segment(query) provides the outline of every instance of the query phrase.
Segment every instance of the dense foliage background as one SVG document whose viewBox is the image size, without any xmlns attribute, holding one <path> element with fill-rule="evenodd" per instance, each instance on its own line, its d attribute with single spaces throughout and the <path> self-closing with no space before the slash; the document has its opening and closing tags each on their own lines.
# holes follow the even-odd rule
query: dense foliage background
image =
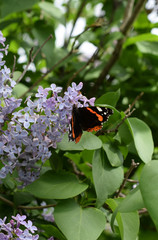
<svg viewBox="0 0 158 240">
<path fill-rule="evenodd" d="M 93 240 L 97 239 L 101 240 L 114 239 L 135 240 L 158 239 L 158 212 L 157 208 L 158 190 L 158 164 L 157 160 L 158 122 L 158 85 L 157 81 L 158 73 L 158 36 L 153 34 L 158 26 L 156 22 L 157 1 L 131 0 L 89 0 L 85 1 L 73 0 L 64 1 L 52 0 L 43 1 L 37 0 L 0 0 L 0 29 L 9 45 L 8 54 L 5 58 L 7 67 L 13 71 L 13 79 L 18 82 L 13 91 L 13 97 L 22 98 L 22 104 L 24 108 L 26 97 L 31 96 L 33 101 L 39 85 L 46 89 L 53 83 L 64 88 L 61 97 L 73 81 L 77 84 L 83 82 L 82 94 L 89 98 L 95 97 L 98 105 L 109 106 L 114 110 L 114 114 L 105 125 L 105 131 L 94 136 L 90 133 L 84 133 L 80 142 L 76 144 L 68 141 L 67 133 L 63 136 L 63 140 L 55 148 L 51 148 L 51 157 L 42 165 L 38 162 L 41 167 L 41 176 L 31 184 L 21 189 L 16 178 L 16 171 L 12 174 L 8 174 L 6 178 L 1 180 L 0 194 L 0 218 L 7 216 L 8 220 L 17 213 L 24 214 L 39 228 L 40 239 L 47 239 L 52 236 L 58 240 Z M 50 216 L 50 219 L 43 218 L 44 215 Z M 48 207 L 54 207 L 54 217 L 52 210 Z M 153 13 L 152 21 L 148 20 Z M 45 209 L 41 204 L 46 204 Z M 137 109 L 132 112 L 133 107 Z"/>
</svg>

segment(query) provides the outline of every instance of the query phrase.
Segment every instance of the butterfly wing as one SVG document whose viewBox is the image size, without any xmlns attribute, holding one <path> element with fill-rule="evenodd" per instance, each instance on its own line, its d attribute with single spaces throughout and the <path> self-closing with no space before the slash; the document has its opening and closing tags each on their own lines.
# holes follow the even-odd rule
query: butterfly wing
<svg viewBox="0 0 158 240">
<path fill-rule="evenodd" d="M 78 108 L 76 111 L 78 112 L 77 117 L 78 115 L 78 121 L 80 124 L 81 128 L 85 131 L 97 131 L 101 129 L 102 127 L 103 122 L 109 121 L 108 120 L 109 116 L 113 114 L 113 111 L 111 109 L 103 107 L 85 107 L 83 108 Z"/>
<path fill-rule="evenodd" d="M 79 142 L 80 139 L 82 134 L 82 130 L 91 132 L 92 131 L 97 131 L 101 129 L 102 127 L 103 122 L 105 122 L 108 120 L 109 116 L 113 114 L 113 112 L 111 109 L 103 107 L 89 107 L 77 108 L 74 104 L 73 108 L 71 121 L 69 127 L 69 140 L 75 141 L 76 143 Z"/>
<path fill-rule="evenodd" d="M 79 142 L 80 139 L 82 135 L 82 129 L 78 120 L 78 117 L 76 112 L 73 108 L 71 121 L 69 125 L 69 141 L 72 140 L 70 141 L 75 141 L 76 143 Z"/>
</svg>

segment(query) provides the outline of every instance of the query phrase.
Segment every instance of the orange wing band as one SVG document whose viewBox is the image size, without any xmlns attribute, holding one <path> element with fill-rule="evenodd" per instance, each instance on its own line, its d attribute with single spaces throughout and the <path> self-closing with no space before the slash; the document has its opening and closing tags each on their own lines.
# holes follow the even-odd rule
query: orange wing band
<svg viewBox="0 0 158 240">
<path fill-rule="evenodd" d="M 97 116 L 99 121 L 102 122 L 103 121 L 103 117 L 99 114 L 98 114 L 90 108 L 87 108 L 88 110 Z"/>
</svg>

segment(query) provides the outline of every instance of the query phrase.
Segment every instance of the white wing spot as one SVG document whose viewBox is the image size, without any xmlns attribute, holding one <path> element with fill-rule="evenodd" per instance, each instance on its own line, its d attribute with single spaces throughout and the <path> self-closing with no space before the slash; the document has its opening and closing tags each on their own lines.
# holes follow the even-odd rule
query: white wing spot
<svg viewBox="0 0 158 240">
<path fill-rule="evenodd" d="M 97 107 L 97 110 L 100 112 L 102 112 L 102 109 L 99 107 Z"/>
</svg>

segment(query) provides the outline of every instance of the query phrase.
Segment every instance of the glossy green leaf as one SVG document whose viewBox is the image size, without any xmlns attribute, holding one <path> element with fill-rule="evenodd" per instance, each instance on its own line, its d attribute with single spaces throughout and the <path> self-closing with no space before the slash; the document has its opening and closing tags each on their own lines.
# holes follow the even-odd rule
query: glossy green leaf
<svg viewBox="0 0 158 240">
<path fill-rule="evenodd" d="M 36 3 L 40 1 L 38 0 L 19 0 L 21 1 L 17 0 L 5 0 L 7 1 L 2 1 L 1 10 L 1 17 L 3 18 L 9 14 L 25 10 L 29 9 Z"/>
<path fill-rule="evenodd" d="M 151 131 L 149 127 L 142 121 L 136 118 L 129 118 L 128 120 L 133 138 L 135 146 L 136 149 L 138 154 L 142 161 L 146 163 L 150 161 L 151 161 L 152 156 L 154 148 L 153 140 Z"/>
<path fill-rule="evenodd" d="M 97 206 L 101 206 L 111 194 L 113 194 L 119 187 L 123 180 L 123 171 L 122 167 L 111 167 L 109 163 L 108 164 L 108 160 L 104 151 L 100 149 L 101 150 L 96 150 L 93 157 L 92 166 L 92 171 L 94 183 L 95 188 L 97 196 Z"/>
<path fill-rule="evenodd" d="M 103 143 L 103 148 L 105 151 L 107 155 L 109 161 L 111 165 L 111 166 L 116 167 L 120 166 L 121 164 L 122 166 L 123 160 L 123 156 L 121 152 L 115 143 L 105 143 L 104 145 Z"/>
<path fill-rule="evenodd" d="M 151 230 L 147 230 L 147 231 L 144 230 L 140 232 L 139 236 L 139 240 L 157 240 L 158 238 L 158 233 Z"/>
<path fill-rule="evenodd" d="M 115 92 L 110 92 L 106 93 L 99 98 L 95 101 L 95 104 L 105 104 L 110 105 L 114 107 L 115 107 L 119 99 L 120 95 L 120 91 L 119 89 Z"/>
<path fill-rule="evenodd" d="M 47 171 L 46 173 L 42 175 L 39 179 L 34 182 L 26 187 L 25 190 L 29 192 L 33 195 L 39 198 L 50 199 L 64 199 L 76 196 L 87 189 L 88 185 L 84 183 L 79 182 L 76 177 L 75 175 L 67 173 L 54 173 L 51 171 Z"/>
<path fill-rule="evenodd" d="M 136 240 L 139 230 L 139 216 L 138 212 L 134 212 L 124 213 L 117 212 L 116 218 L 118 225 L 121 237 L 121 240 Z M 110 207 L 113 211 L 115 215 L 115 208 L 116 210 L 119 202 L 119 201 L 112 199 L 108 199 L 106 202 Z"/>
<path fill-rule="evenodd" d="M 149 33 L 145 33 L 143 34 L 137 35 L 133 37 L 128 38 L 124 44 L 123 47 L 126 47 L 132 44 L 134 44 L 138 42 L 144 41 L 157 42 L 158 42 L 158 36 L 154 34 Z"/>
<path fill-rule="evenodd" d="M 13 92 L 13 94 L 18 98 L 22 95 L 27 92 L 28 88 L 28 87 L 21 83 L 19 83 L 14 87 Z"/>
<path fill-rule="evenodd" d="M 24 204 L 29 204 L 32 200 L 33 202 L 34 198 L 31 194 L 27 192 L 22 192 L 18 191 L 14 193 L 14 203 L 16 206 Z"/>
<path fill-rule="evenodd" d="M 94 151 L 85 150 L 80 153 L 70 152 L 65 153 L 64 156 L 65 156 L 73 161 L 77 167 L 87 178 L 91 179 L 91 181 L 93 181 L 92 178 L 92 170 L 90 166 L 91 165 Z"/>
<path fill-rule="evenodd" d="M 140 209 L 145 207 L 144 202 L 142 198 L 142 196 L 138 185 L 137 187 L 130 192 L 121 202 L 118 207 L 118 211 L 121 212 L 132 212 L 137 210 L 141 210 Z"/>
<path fill-rule="evenodd" d="M 51 224 L 52 225 L 48 224 L 36 224 L 36 225 L 40 230 L 41 228 L 43 232 L 44 231 L 43 235 L 47 237 L 47 239 L 51 237 L 52 236 L 55 238 L 62 240 L 66 240 L 65 236 L 59 231 L 59 229 Z"/>
<path fill-rule="evenodd" d="M 144 202 L 145 206 L 147 209 L 150 215 L 158 230 L 158 190 L 158 162 L 157 160 L 153 160 L 146 165 L 144 167 L 141 174 L 140 181 L 140 189 Z"/>
<path fill-rule="evenodd" d="M 105 227 L 105 217 L 103 213 L 99 209 L 93 208 L 82 208 L 73 200 L 67 200 L 62 202 L 55 207 L 54 218 L 55 216 L 55 221 L 57 225 L 66 237 L 67 239 L 72 240 L 96 240 L 104 229 Z"/>
<path fill-rule="evenodd" d="M 136 43 L 137 47 L 139 50 L 141 52 L 145 54 L 150 54 L 158 56 L 158 53 L 157 42 L 149 42 L 143 41 L 145 42 L 138 42 Z"/>
<path fill-rule="evenodd" d="M 48 2 L 44 1 L 46 2 L 41 2 L 38 4 L 41 9 L 47 14 L 51 17 L 56 19 L 57 20 L 62 21 L 60 22 L 64 24 L 64 20 L 63 15 L 60 9 L 55 6 L 54 5 L 53 3 L 49 2 Z"/>
<path fill-rule="evenodd" d="M 133 143 L 133 139 L 131 133 L 130 129 L 131 131 L 129 124 L 128 125 L 128 120 L 127 120 L 122 124 L 121 125 L 118 130 L 119 137 L 121 138 L 121 142 L 126 145 L 129 145 L 132 141 Z M 122 119 L 124 118 L 123 116 Z"/>
<path fill-rule="evenodd" d="M 106 45 L 107 47 L 113 45 L 113 42 L 122 38 L 123 38 L 123 34 L 122 33 L 118 31 L 115 31 L 110 34 L 108 34 L 105 40 L 106 41 Z"/>
<path fill-rule="evenodd" d="M 60 143 L 57 144 L 59 149 L 64 151 L 64 150 L 68 151 L 77 150 L 82 150 L 86 149 L 89 150 L 93 150 L 98 149 L 102 147 L 102 143 L 100 139 L 96 136 L 93 134 L 89 132 L 84 132 L 79 142 L 77 143 L 73 142 L 68 140 L 68 136 L 66 133 L 65 135 Z"/>
</svg>

